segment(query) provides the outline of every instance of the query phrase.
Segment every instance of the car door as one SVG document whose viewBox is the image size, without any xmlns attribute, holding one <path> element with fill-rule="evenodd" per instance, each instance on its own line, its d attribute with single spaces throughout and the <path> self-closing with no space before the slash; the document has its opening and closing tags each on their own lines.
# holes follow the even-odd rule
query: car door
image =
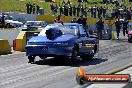
<svg viewBox="0 0 132 88">
<path fill-rule="evenodd" d="M 90 37 L 90 36 L 82 26 L 80 26 L 79 29 L 80 30 L 79 33 L 80 31 L 78 41 L 79 48 L 79 52 L 83 54 L 89 54 L 98 52 L 99 43 L 99 39 L 95 37 Z"/>
<path fill-rule="evenodd" d="M 87 47 L 90 45 L 87 46 L 88 43 L 89 45 L 89 37 L 82 25 L 79 25 L 79 32 L 78 37 L 79 35 L 78 39 L 79 51 L 79 53 L 89 53 L 90 51 L 90 49 L 88 49 L 92 47 Z"/>
</svg>

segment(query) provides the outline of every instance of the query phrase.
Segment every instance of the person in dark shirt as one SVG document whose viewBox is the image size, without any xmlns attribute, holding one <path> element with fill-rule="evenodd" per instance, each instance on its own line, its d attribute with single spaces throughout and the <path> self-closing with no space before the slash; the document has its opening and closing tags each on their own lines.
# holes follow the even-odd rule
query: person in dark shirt
<svg viewBox="0 0 132 88">
<path fill-rule="evenodd" d="M 72 16 L 72 12 L 73 8 L 70 4 L 69 11 L 69 15 Z"/>
<path fill-rule="evenodd" d="M 67 16 L 68 16 L 68 7 L 66 6 L 64 6 L 64 15 Z"/>
<path fill-rule="evenodd" d="M 126 14 L 126 18 L 129 20 L 131 20 L 131 12 L 128 10 Z"/>
<path fill-rule="evenodd" d="M 36 5 L 36 12 L 38 15 L 40 7 L 39 5 Z"/>
<path fill-rule="evenodd" d="M 2 14 L 1 21 L 3 29 L 5 25 L 5 14 L 3 12 Z"/>
<path fill-rule="evenodd" d="M 73 9 L 73 15 L 76 16 L 76 8 L 74 4 Z"/>
<path fill-rule="evenodd" d="M 119 18 L 119 14 L 120 12 L 118 8 L 116 8 L 115 11 L 115 15 L 116 19 Z"/>
<path fill-rule="evenodd" d="M 121 29 L 122 24 L 119 18 L 118 18 L 116 22 L 115 23 L 116 30 L 117 36 L 117 40 L 119 40 L 120 29 Z"/>
<path fill-rule="evenodd" d="M 95 7 L 97 6 L 93 7 L 93 17 L 96 18 L 96 15 L 97 7 Z"/>
<path fill-rule="evenodd" d="M 123 21 L 123 34 L 125 37 L 125 34 L 128 34 L 128 29 L 127 31 L 129 21 L 126 19 Z"/>
<path fill-rule="evenodd" d="M 87 19 L 88 18 L 83 18 L 83 15 L 79 16 L 81 17 L 75 22 L 83 25 L 83 28 L 86 28 L 87 22 L 86 23 Z"/>
<path fill-rule="evenodd" d="M 33 10 L 32 8 L 33 12 L 32 10 L 33 14 L 35 14 L 35 4 L 33 4 Z"/>
<path fill-rule="evenodd" d="M 87 16 L 87 7 L 85 7 L 83 12 L 83 16 L 84 14 L 86 18 Z"/>
<path fill-rule="evenodd" d="M 106 8 L 105 7 L 102 9 L 103 15 L 104 19 L 106 16 L 105 17 L 106 12 Z"/>
<path fill-rule="evenodd" d="M 79 18 L 80 12 L 80 6 L 78 6 L 77 9 L 77 15 Z"/>
<path fill-rule="evenodd" d="M 29 4 L 29 14 L 33 13 L 32 12 L 33 5 L 30 3 Z"/>
<path fill-rule="evenodd" d="M 102 30 L 104 30 L 104 20 L 103 22 L 102 17 L 100 17 L 98 21 L 96 23 L 97 34 L 100 40 L 101 38 L 102 40 Z"/>
<path fill-rule="evenodd" d="M 61 6 L 59 7 L 60 11 L 60 15 L 64 14 L 63 7 Z"/>
<path fill-rule="evenodd" d="M 81 15 L 85 15 L 83 14 L 84 10 L 83 5 L 82 4 L 81 11 Z"/>
<path fill-rule="evenodd" d="M 29 2 L 25 4 L 27 5 L 26 6 L 27 14 L 29 14 Z"/>
</svg>

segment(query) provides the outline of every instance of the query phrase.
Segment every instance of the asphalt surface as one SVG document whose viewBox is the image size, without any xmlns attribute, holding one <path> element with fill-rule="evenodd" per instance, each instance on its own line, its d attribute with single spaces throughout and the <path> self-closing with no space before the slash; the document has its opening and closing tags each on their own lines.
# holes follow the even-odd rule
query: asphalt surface
<svg viewBox="0 0 132 88">
<path fill-rule="evenodd" d="M 40 58 L 38 57 L 36 58 L 36 62 L 37 63 L 33 64 L 28 63 L 28 60 L 25 54 L 26 53 L 20 53 L 16 54 L 14 53 L 11 55 L 6 55 L 0 56 L 0 88 L 84 88 L 88 86 L 89 85 L 85 85 L 81 86 L 76 83 L 76 79 L 77 69 L 80 65 L 81 66 L 88 72 L 86 73 L 95 74 L 99 74 L 106 73 L 111 70 L 122 66 L 128 64 L 132 62 L 132 57 L 131 59 L 132 51 L 132 44 L 128 43 L 127 40 L 123 40 L 117 40 L 113 41 L 107 40 L 101 40 L 100 43 L 100 50 L 98 54 L 97 53 L 93 60 L 81 61 L 83 60 L 77 60 L 74 62 L 69 61 L 71 60 L 67 60 L 60 58 L 49 58 L 45 60 L 40 60 Z"/>
</svg>

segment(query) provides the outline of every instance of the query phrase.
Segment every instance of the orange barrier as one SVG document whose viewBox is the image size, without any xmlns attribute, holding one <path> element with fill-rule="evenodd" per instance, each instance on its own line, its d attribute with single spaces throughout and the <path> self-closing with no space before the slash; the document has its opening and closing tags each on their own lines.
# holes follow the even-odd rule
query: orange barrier
<svg viewBox="0 0 132 88">
<path fill-rule="evenodd" d="M 26 39 L 26 31 L 21 31 L 18 36 L 15 40 L 15 50 L 18 51 L 25 51 Z"/>
</svg>

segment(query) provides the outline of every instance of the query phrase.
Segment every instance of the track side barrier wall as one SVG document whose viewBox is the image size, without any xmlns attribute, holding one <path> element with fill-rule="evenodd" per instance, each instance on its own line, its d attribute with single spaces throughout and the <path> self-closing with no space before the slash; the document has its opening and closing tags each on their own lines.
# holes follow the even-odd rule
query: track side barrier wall
<svg viewBox="0 0 132 88">
<path fill-rule="evenodd" d="M 8 41 L 11 47 L 12 45 L 13 47 L 13 41 L 18 35 L 20 31 L 20 29 L 14 28 L 0 28 L 0 37 L 1 39 L 5 39 L 8 40 Z"/>
<path fill-rule="evenodd" d="M 2 39 L 0 39 L 0 55 L 6 54 L 10 54 L 11 52 L 11 48 L 9 44 L 8 40 Z"/>
<path fill-rule="evenodd" d="M 46 21 L 52 23 L 53 23 L 55 18 L 56 18 L 56 16 L 48 15 L 37 15 L 36 18 L 36 20 L 41 21 Z M 95 24 L 98 20 L 98 18 L 87 18 L 87 24 Z M 72 16 L 61 16 L 61 18 L 63 21 L 64 22 L 71 22 L 72 18 Z M 105 23 L 106 24 L 110 24 L 115 22 L 115 19 L 111 20 L 109 20 L 103 19 Z M 80 17 L 75 18 L 78 19 Z"/>
</svg>

